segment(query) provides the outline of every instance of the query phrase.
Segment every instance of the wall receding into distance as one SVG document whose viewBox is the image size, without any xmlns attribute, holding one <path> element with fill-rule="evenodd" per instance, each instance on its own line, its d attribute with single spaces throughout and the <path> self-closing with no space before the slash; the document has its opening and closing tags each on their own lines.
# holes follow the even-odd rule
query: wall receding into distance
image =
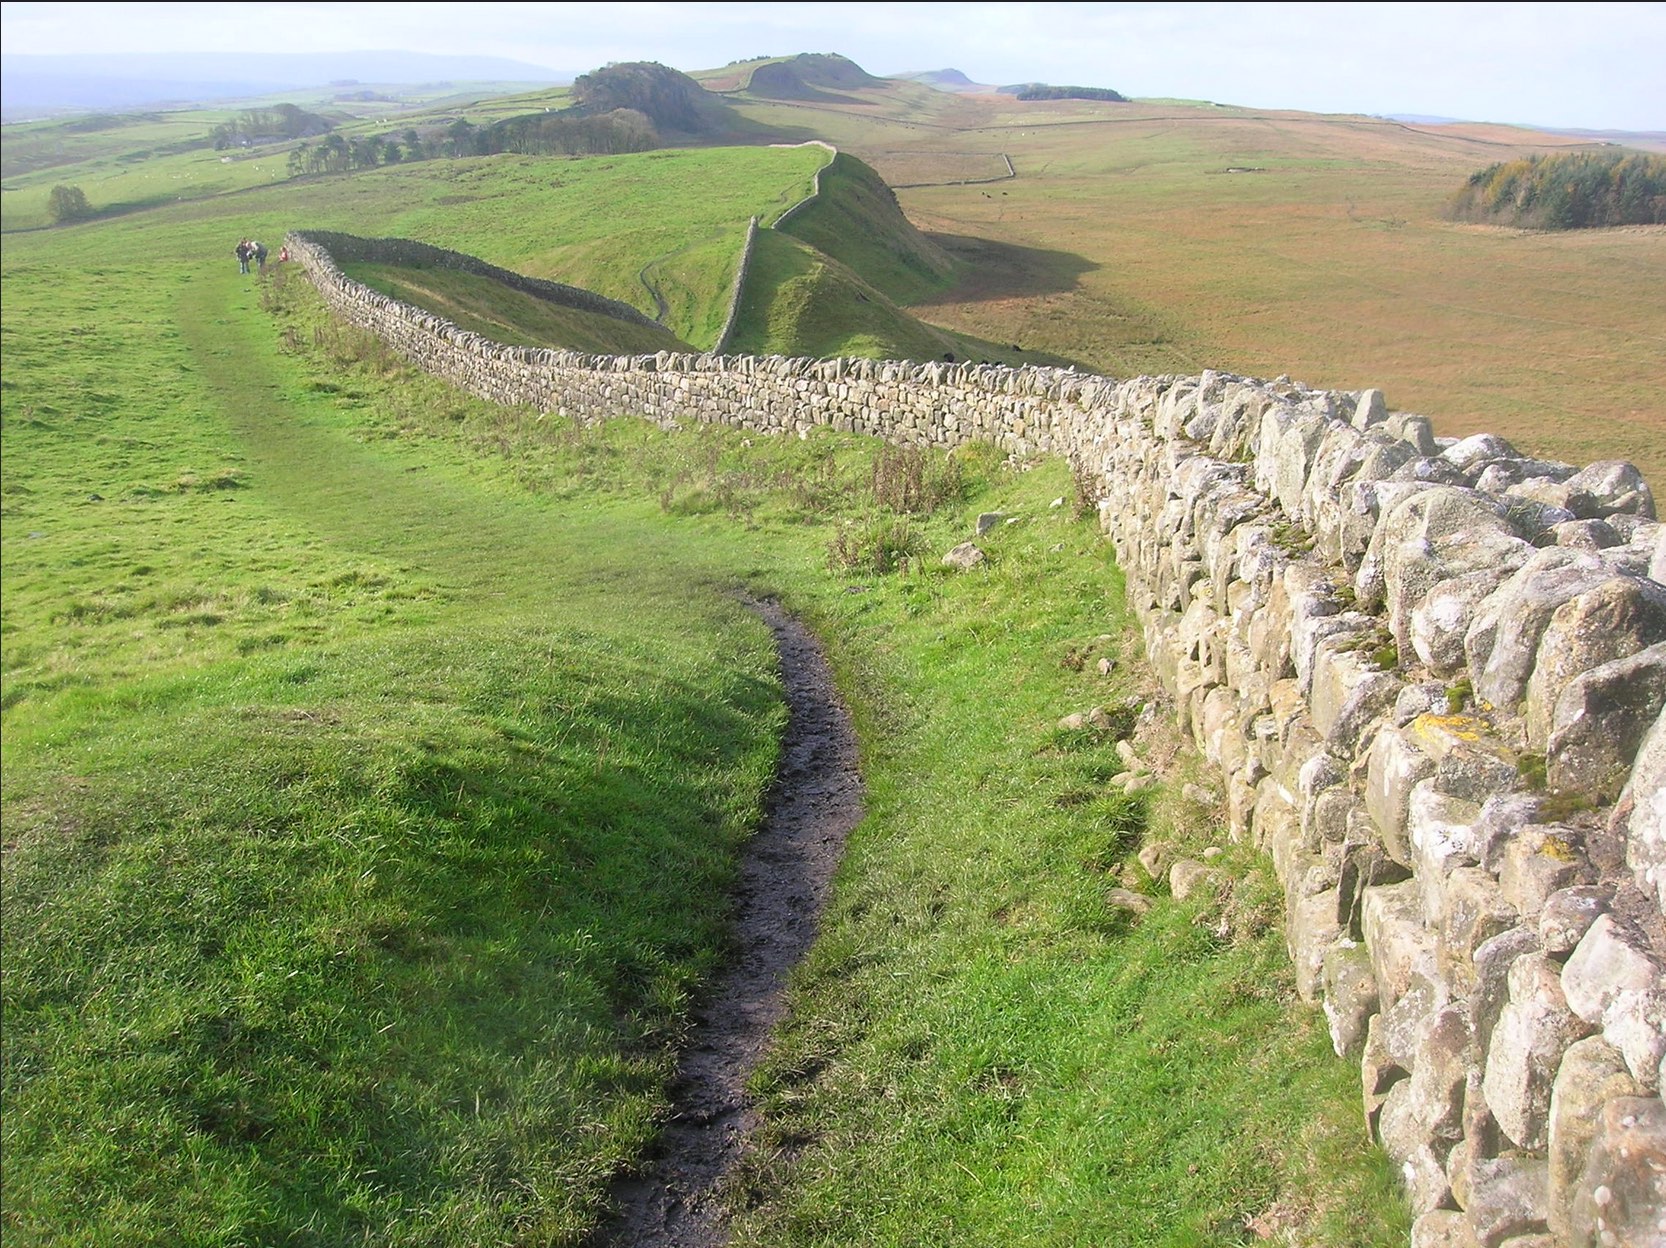
<svg viewBox="0 0 1666 1248">
<path fill-rule="evenodd" d="M 407 359 L 481 397 L 594 420 L 637 415 L 667 426 L 706 421 L 787 434 L 823 425 L 924 447 L 987 440 L 1017 454 L 1059 453 L 1092 481 L 1154 664 L 1185 728 L 1220 776 L 1230 833 L 1267 851 L 1285 890 L 1287 943 L 1303 1000 L 1323 1008 L 1337 1053 L 1360 1064 L 1369 1127 L 1401 1168 L 1422 1245 L 1666 1244 L 1666 975 L 1666 535 L 1647 484 L 1629 463 L 1572 466 L 1523 456 L 1498 437 L 1434 438 L 1428 419 L 1389 411 L 1380 391 L 1330 392 L 1221 374 L 1117 380 L 1053 369 L 713 355 L 601 356 L 500 346 L 344 278 L 316 236 L 290 235 L 290 247 L 337 315 L 379 335 Z"/>
</svg>

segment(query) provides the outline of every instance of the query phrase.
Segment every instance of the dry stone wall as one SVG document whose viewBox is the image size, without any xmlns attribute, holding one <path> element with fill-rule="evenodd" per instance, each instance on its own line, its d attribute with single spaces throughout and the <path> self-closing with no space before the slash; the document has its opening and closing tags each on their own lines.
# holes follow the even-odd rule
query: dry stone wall
<svg viewBox="0 0 1666 1248">
<path fill-rule="evenodd" d="M 1332 392 L 1217 373 L 1120 381 L 1054 369 L 701 355 L 609 357 L 502 347 L 347 281 L 315 240 L 292 234 L 289 244 L 331 306 L 421 366 L 484 398 L 596 420 L 629 414 L 670 426 L 702 421 L 786 434 L 822 425 L 928 447 L 989 440 L 1017 454 L 1061 453 L 1098 487 L 1102 527 L 1114 544 L 1151 658 L 1197 746 L 1223 776 L 1230 832 L 1268 852 L 1285 891 L 1287 940 L 1302 998 L 1323 1009 L 1337 1054 L 1360 1062 L 1364 1116 L 1403 1174 L 1420 1246 L 1666 1245 L 1666 927 L 1666 538 L 1648 485 L 1629 463 L 1572 466 L 1523 456 L 1498 437 L 1435 438 L 1427 418 L 1388 410 L 1380 391 Z"/>
</svg>

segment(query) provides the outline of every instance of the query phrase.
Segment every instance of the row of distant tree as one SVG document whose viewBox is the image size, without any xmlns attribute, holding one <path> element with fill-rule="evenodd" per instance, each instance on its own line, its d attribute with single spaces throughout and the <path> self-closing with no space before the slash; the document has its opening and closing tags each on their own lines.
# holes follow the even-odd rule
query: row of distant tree
<svg viewBox="0 0 1666 1248">
<path fill-rule="evenodd" d="M 1666 223 L 1666 157 L 1634 152 L 1599 152 L 1536 156 L 1495 164 L 1472 175 L 1448 205 L 1448 216 L 1455 220 L 1557 230 Z"/>
<path fill-rule="evenodd" d="M 245 110 L 232 119 L 212 129 L 210 137 L 215 150 L 310 137 L 328 133 L 335 128 L 335 123 L 326 117 L 304 110 L 295 105 L 284 103 L 270 107 Z"/>
</svg>

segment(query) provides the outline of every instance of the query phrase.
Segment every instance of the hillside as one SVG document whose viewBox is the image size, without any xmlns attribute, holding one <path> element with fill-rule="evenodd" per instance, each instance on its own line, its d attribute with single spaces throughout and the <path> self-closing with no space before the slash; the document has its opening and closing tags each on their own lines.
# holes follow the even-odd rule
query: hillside
<svg viewBox="0 0 1666 1248">
<path fill-rule="evenodd" d="M 779 228 L 847 266 L 896 302 L 906 305 L 943 289 L 952 281 L 956 267 L 950 255 L 915 228 L 902 211 L 893 192 L 872 168 L 848 154 L 838 153 L 818 177 L 819 195 L 790 215 Z"/>
<path fill-rule="evenodd" d="M 508 345 L 563 349 L 610 354 L 650 354 L 660 351 L 689 351 L 690 347 L 667 330 L 648 327 L 512 290 L 489 278 L 445 269 L 383 264 L 351 263 L 341 266 L 347 275 L 382 293 L 447 318 L 458 327 Z"/>
<path fill-rule="evenodd" d="M 830 54 L 801 54 L 791 58 L 759 64 L 752 70 L 745 88 L 750 95 L 780 100 L 825 101 L 840 98 L 838 93 L 861 89 L 886 86 L 886 80 L 872 76 L 855 63 L 841 56 Z"/>
<path fill-rule="evenodd" d="M 1608 457 L 1630 459 L 1655 478 L 1666 477 L 1665 351 L 1654 327 L 1666 323 L 1666 237 L 1658 226 L 1534 236 L 1447 221 L 1444 205 L 1480 163 L 1591 148 L 1583 138 L 1502 127 L 1434 126 L 1175 102 L 1017 101 L 1006 95 L 947 92 L 897 81 L 889 92 L 865 88 L 846 102 L 777 102 L 737 97 L 736 110 L 760 125 L 820 134 L 879 172 L 914 225 L 962 261 L 956 285 L 909 310 L 939 326 L 1052 351 L 1113 375 L 1186 372 L 1213 366 L 1256 376 L 1287 374 L 1314 385 L 1381 387 L 1394 407 L 1427 413 L 1443 436 L 1492 431 L 1544 456 L 1578 463 Z M 1003 156 L 1011 159 L 1017 177 L 987 184 Z"/>
</svg>

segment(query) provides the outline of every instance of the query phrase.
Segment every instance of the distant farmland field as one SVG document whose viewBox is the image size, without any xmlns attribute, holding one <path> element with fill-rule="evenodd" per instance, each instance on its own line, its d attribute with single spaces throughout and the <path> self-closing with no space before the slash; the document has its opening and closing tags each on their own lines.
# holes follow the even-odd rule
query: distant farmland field
<svg viewBox="0 0 1666 1248">
<path fill-rule="evenodd" d="M 1441 435 L 1496 432 L 1527 450 L 1575 462 L 1631 458 L 1657 483 L 1666 476 L 1666 226 L 1549 234 L 1454 224 L 1441 219 L 1444 203 L 1471 173 L 1504 158 L 1577 146 L 1575 139 L 1504 127 L 1413 127 L 1367 117 L 1258 112 L 1207 105 L 1097 105 L 1079 101 L 1029 103 L 896 86 L 852 107 L 748 105 L 750 116 L 779 124 L 812 125 L 887 176 L 910 218 L 967 263 L 961 284 L 912 311 L 936 325 L 1067 356 L 1115 377 L 1218 369 L 1340 388 L 1381 387 L 1393 408 L 1427 413 Z M 1009 153 L 1018 176 L 995 186 L 951 185 L 981 151 L 992 162 Z"/>
</svg>

